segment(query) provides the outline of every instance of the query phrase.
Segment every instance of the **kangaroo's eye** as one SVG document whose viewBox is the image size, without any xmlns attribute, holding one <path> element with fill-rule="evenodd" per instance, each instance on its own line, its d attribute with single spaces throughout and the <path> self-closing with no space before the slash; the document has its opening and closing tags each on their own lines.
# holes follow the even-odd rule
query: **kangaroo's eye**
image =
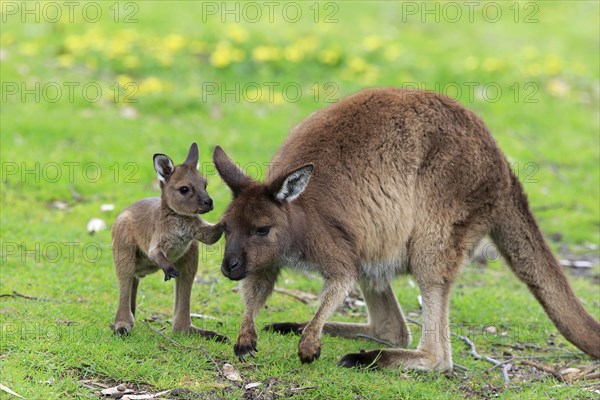
<svg viewBox="0 0 600 400">
<path fill-rule="evenodd" d="M 187 194 L 189 192 L 189 188 L 186 186 L 182 186 L 184 187 L 179 188 L 179 192 L 183 195 Z"/>
<path fill-rule="evenodd" d="M 264 226 L 256 229 L 255 234 L 258 236 L 266 236 L 269 234 L 271 227 L 269 226 Z"/>
</svg>

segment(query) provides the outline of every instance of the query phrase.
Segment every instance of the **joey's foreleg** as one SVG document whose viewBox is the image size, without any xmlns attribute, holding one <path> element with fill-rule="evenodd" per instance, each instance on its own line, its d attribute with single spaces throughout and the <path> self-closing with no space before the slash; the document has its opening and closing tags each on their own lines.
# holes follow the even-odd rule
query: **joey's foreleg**
<svg viewBox="0 0 600 400">
<path fill-rule="evenodd" d="M 211 224 L 206 222 L 202 220 L 199 220 L 196 226 L 195 239 L 205 244 L 210 245 L 214 244 L 221 238 L 223 231 L 223 223 Z"/>
<path fill-rule="evenodd" d="M 165 252 L 161 249 L 157 247 L 153 247 L 149 252 L 149 258 L 155 263 L 163 270 L 165 275 L 164 280 L 167 281 L 173 278 L 178 278 L 181 274 L 175 267 L 167 258 Z"/>
<path fill-rule="evenodd" d="M 234 348 L 234 353 L 238 356 L 240 360 L 245 361 L 245 355 L 248 354 L 254 356 L 253 352 L 257 351 L 257 335 L 254 321 L 256 316 L 273 290 L 278 271 L 263 272 L 259 275 L 250 275 L 240 282 L 245 304 L 244 314 L 238 338 Z"/>
</svg>

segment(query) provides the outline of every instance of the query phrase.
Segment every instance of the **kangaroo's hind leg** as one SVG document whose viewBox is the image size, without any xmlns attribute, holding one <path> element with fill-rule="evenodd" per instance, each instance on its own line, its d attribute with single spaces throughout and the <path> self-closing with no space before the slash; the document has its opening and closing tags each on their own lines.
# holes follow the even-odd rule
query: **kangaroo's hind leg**
<svg viewBox="0 0 600 400">
<path fill-rule="evenodd" d="M 361 280 L 360 285 L 368 310 L 368 323 L 355 323 L 327 322 L 324 327 L 323 332 L 333 336 L 373 339 L 380 342 L 387 343 L 393 347 L 406 347 L 410 343 L 411 337 L 401 308 L 389 282 L 378 285 L 371 284 L 369 281 Z M 267 325 L 264 330 L 285 334 L 290 333 L 301 333 L 307 323 L 284 322 Z"/>
<path fill-rule="evenodd" d="M 136 248 L 135 243 L 131 243 L 119 241 L 113 241 L 113 255 L 115 266 L 115 270 L 119 284 L 119 304 L 113 327 L 115 334 L 124 335 L 130 333 L 133 327 L 135 320 L 134 316 L 137 290 L 139 279 L 135 276 L 136 262 Z"/>
</svg>

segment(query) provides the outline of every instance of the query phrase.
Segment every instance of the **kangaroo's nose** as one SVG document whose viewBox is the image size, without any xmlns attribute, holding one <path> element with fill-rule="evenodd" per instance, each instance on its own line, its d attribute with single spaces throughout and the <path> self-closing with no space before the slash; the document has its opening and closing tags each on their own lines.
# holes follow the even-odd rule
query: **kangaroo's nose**
<svg viewBox="0 0 600 400">
<path fill-rule="evenodd" d="M 240 264 L 239 261 L 240 260 L 235 259 L 230 262 L 228 268 L 230 272 L 238 268 Z"/>
<path fill-rule="evenodd" d="M 204 199 L 203 203 L 208 206 L 211 207 L 213 207 L 213 202 L 212 198 L 209 198 L 205 200 Z"/>
</svg>

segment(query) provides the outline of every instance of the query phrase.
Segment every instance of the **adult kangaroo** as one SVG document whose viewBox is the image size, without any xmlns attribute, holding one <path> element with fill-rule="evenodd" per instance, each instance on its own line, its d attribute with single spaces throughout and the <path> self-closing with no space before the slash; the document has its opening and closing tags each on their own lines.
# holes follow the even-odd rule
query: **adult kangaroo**
<svg viewBox="0 0 600 400">
<path fill-rule="evenodd" d="M 573 292 L 560 266 L 549 249 L 531 213 L 523 189 L 483 122 L 474 114 L 452 99 L 431 92 L 381 88 L 362 91 L 313 114 L 293 129 L 270 165 L 266 182 L 259 183 L 246 176 L 218 146 L 212 157 L 220 175 L 233 192 L 233 199 L 222 219 L 227 239 L 221 273 L 233 280 L 241 280 L 245 304 L 244 317 L 234 351 L 241 358 L 256 351 L 257 341 L 254 318 L 270 294 L 282 266 L 288 265 L 319 272 L 325 280 L 318 311 L 310 322 L 272 324 L 266 328 L 279 332 L 302 332 L 297 353 L 303 363 L 319 358 L 321 332 L 346 337 L 369 336 L 405 348 L 411 339 L 403 314 L 389 282 L 399 273 L 412 273 L 419 285 L 423 301 L 423 334 L 416 350 L 393 348 L 345 355 L 339 363 L 346 367 L 370 365 L 444 371 L 452 368 L 448 310 L 451 285 L 469 248 L 489 233 L 516 274 L 527 285 L 561 333 L 572 343 L 588 354 L 600 359 L 600 325 L 585 310 Z M 326 322 L 357 281 L 367 304 L 369 318 L 366 324 Z"/>
</svg>

